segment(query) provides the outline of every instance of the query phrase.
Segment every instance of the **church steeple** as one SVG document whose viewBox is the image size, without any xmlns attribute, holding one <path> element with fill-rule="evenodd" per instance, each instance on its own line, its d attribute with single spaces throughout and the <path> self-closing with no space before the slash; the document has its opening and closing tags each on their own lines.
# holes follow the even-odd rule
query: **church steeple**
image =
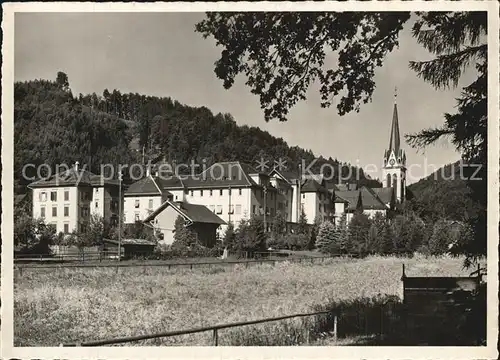
<svg viewBox="0 0 500 360">
<path fill-rule="evenodd" d="M 393 115 L 392 122 L 390 140 L 388 150 L 390 154 L 393 150 L 395 154 L 398 154 L 400 149 L 400 138 L 398 118 L 397 103 L 397 88 L 395 88 L 394 101 Z"/>
<path fill-rule="evenodd" d="M 394 101 L 393 114 L 390 135 L 389 146 L 384 154 L 383 183 L 384 187 L 389 187 L 393 188 L 397 202 L 403 202 L 405 198 L 406 180 L 406 158 L 405 151 L 401 149 L 400 138 L 399 124 L 397 104 L 397 87 L 394 94 Z"/>
</svg>

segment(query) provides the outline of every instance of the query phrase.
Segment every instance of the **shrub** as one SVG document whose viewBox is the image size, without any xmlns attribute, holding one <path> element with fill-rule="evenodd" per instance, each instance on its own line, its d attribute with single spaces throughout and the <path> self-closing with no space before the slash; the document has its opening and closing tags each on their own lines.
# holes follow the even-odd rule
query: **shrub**
<svg viewBox="0 0 500 360">
<path fill-rule="evenodd" d="M 291 234 L 283 236 L 286 247 L 290 250 L 304 250 L 308 248 L 308 245 L 310 241 L 310 237 L 305 234 L 299 234 Z"/>
</svg>

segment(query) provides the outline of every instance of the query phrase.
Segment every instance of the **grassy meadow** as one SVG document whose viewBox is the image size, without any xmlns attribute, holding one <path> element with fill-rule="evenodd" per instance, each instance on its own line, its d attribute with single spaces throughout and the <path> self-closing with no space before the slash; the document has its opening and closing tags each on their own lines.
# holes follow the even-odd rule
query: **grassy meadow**
<svg viewBox="0 0 500 360">
<path fill-rule="evenodd" d="M 34 269 L 26 271 L 15 279 L 14 333 L 16 346 L 57 346 L 62 343 L 80 342 L 177 330 L 315 311 L 320 307 L 335 303 L 380 295 L 402 296 L 402 264 L 405 263 L 407 276 L 447 276 L 468 275 L 469 271 L 462 269 L 463 258 L 438 258 L 417 256 L 413 258 L 371 257 L 364 259 L 329 259 L 322 263 L 314 264 L 284 262 L 270 265 L 219 267 L 215 266 L 192 269 L 152 267 L 122 268 L 117 271 L 111 268 L 59 269 Z M 290 320 L 219 330 L 219 345 L 293 345 L 306 343 L 307 329 L 313 327 L 314 317 Z M 212 332 L 203 333 L 124 344 L 128 346 L 149 345 L 211 345 Z"/>
</svg>

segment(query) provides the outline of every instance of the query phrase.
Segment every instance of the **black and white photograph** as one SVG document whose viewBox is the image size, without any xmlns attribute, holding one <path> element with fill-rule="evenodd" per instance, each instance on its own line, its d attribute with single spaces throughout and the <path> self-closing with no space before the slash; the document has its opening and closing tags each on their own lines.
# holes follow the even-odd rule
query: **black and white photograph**
<svg viewBox="0 0 500 360">
<path fill-rule="evenodd" d="M 340 348 L 347 359 L 349 348 L 405 347 L 463 349 L 495 358 L 498 321 L 498 128 L 498 3 L 476 2 L 469 7 L 415 6 L 348 7 L 346 11 L 329 6 L 259 8 L 203 7 L 165 11 L 121 5 L 61 11 L 10 10 L 11 67 L 2 70 L 9 93 L 3 93 L 2 130 L 2 345 L 13 357 L 16 349 L 54 348 L 54 357 L 66 348 L 97 347 L 132 348 L 251 347 L 257 352 L 268 347 Z"/>
</svg>

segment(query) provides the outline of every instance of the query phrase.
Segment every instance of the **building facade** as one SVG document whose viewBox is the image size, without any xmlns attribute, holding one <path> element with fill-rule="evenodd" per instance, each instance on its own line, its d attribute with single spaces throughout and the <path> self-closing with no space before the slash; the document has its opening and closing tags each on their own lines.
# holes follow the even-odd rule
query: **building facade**
<svg viewBox="0 0 500 360">
<path fill-rule="evenodd" d="M 122 202 L 119 198 L 119 182 L 115 180 L 105 180 L 104 177 L 79 168 L 77 161 L 74 167 L 62 173 L 32 183 L 28 186 L 32 191 L 32 213 L 34 218 L 42 218 L 49 225 L 55 227 L 57 233 L 70 233 L 74 231 L 84 231 L 93 214 L 101 217 L 110 223 L 118 222 L 119 206 Z"/>
</svg>

